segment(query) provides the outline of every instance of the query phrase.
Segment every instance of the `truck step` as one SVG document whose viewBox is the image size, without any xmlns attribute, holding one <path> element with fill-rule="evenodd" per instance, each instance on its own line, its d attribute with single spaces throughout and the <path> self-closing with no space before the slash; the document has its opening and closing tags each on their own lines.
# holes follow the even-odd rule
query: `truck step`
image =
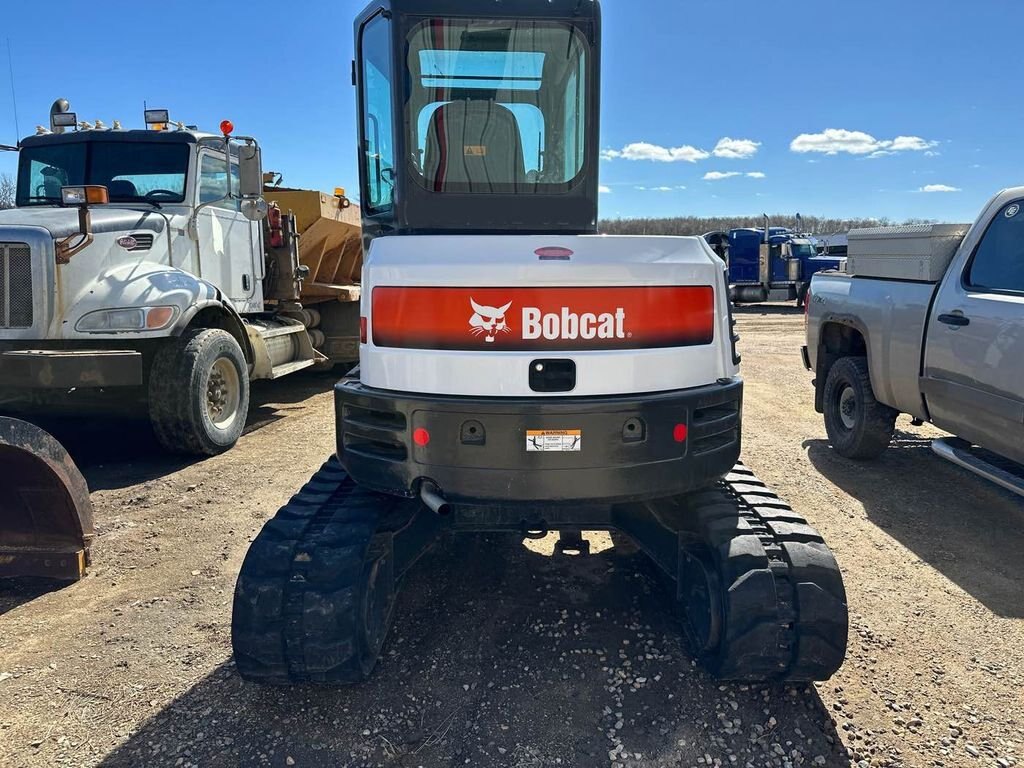
<svg viewBox="0 0 1024 768">
<path fill-rule="evenodd" d="M 280 378 L 298 371 L 315 365 L 318 361 L 314 359 L 306 359 L 304 360 L 297 360 L 274 367 L 271 372 L 268 378 L 272 380 Z"/>
<path fill-rule="evenodd" d="M 941 457 L 1020 496 L 1024 496 L 1024 467 L 1003 457 L 975 446 L 959 438 L 943 438 L 932 441 L 932 450 Z"/>
</svg>

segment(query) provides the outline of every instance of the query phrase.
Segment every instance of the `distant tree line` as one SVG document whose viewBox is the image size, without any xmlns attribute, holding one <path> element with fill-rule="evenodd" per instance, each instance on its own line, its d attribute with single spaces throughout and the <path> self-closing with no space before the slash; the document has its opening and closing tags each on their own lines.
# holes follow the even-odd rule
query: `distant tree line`
<svg viewBox="0 0 1024 768">
<path fill-rule="evenodd" d="M 762 216 L 704 217 L 685 216 L 687 217 L 615 219 L 601 220 L 599 230 L 605 234 L 636 235 L 701 235 L 708 232 L 746 227 L 763 227 Z M 802 217 L 802 231 L 817 234 L 831 234 L 857 228 L 933 223 L 933 221 L 921 219 L 909 219 L 898 221 L 887 218 L 868 218 L 840 219 L 807 215 Z M 798 229 L 797 220 L 794 215 L 769 215 L 770 225 Z"/>
<path fill-rule="evenodd" d="M 12 178 L 7 174 L 0 174 L 0 209 L 14 208 L 15 204 L 16 186 Z"/>
</svg>

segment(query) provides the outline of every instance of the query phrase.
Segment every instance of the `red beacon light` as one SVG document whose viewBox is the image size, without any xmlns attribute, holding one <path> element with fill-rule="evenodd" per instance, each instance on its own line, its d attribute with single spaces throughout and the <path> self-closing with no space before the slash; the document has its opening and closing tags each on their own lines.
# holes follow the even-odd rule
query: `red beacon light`
<svg viewBox="0 0 1024 768">
<path fill-rule="evenodd" d="M 220 129 L 223 135 L 228 136 L 233 133 L 234 129 L 233 123 L 229 120 L 223 120 L 220 124 Z"/>
</svg>

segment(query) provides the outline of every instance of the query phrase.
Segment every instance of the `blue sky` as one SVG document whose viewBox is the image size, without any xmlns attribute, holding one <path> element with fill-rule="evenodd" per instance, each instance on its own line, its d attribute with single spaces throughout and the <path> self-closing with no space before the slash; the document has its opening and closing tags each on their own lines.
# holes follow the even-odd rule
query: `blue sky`
<svg viewBox="0 0 1024 768">
<path fill-rule="evenodd" d="M 1016 0 L 924 0 L 837 2 L 830 0 L 603 0 L 605 22 L 602 145 L 602 216 L 748 214 L 764 211 L 847 216 L 921 217 L 971 221 L 986 199 L 999 188 L 1024 183 L 1021 131 L 1024 101 L 1017 57 L 1024 5 Z M 12 143 L 16 137 L 6 65 L 6 36 L 11 40 L 21 135 L 46 121 L 50 102 L 64 95 L 83 119 L 121 120 L 127 127 L 141 127 L 143 102 L 170 108 L 173 117 L 213 130 L 225 116 L 263 143 L 265 167 L 284 172 L 286 185 L 356 190 L 354 94 L 350 85 L 352 18 L 363 2 L 237 3 L 206 2 L 144 3 L 116 0 L 94 3 L 54 0 L 5 6 L 0 43 L 0 143 Z M 0 172 L 14 171 L 15 155 L 0 152 Z"/>
</svg>

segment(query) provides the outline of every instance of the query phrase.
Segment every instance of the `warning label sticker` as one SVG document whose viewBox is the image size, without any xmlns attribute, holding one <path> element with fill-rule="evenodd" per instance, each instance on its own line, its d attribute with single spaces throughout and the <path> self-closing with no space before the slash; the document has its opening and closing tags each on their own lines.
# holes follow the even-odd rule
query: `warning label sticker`
<svg viewBox="0 0 1024 768">
<path fill-rule="evenodd" d="M 581 450 L 582 430 L 526 430 L 526 448 L 527 452 L 542 451 L 569 452 L 577 452 Z"/>
</svg>

